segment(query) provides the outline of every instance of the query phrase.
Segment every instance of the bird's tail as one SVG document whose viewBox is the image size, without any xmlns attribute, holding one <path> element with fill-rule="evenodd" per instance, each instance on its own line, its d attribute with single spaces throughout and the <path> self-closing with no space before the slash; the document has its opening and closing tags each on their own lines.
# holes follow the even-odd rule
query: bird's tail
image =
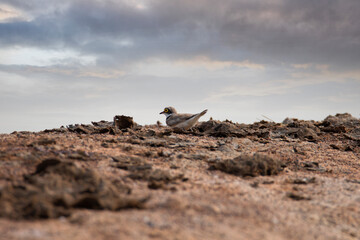
<svg viewBox="0 0 360 240">
<path fill-rule="evenodd" d="M 206 114 L 208 110 L 209 109 L 206 109 L 199 114 L 200 117 Z"/>
</svg>

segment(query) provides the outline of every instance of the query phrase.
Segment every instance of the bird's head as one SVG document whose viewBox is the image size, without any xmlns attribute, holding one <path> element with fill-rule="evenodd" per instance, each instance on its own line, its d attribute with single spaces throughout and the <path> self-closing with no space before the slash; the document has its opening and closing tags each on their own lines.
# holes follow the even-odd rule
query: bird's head
<svg viewBox="0 0 360 240">
<path fill-rule="evenodd" d="M 174 113 L 176 113 L 178 112 L 174 109 L 176 108 L 170 107 L 165 107 L 163 111 L 159 113 L 162 114 L 166 114 L 164 115 L 169 116 Z"/>
</svg>

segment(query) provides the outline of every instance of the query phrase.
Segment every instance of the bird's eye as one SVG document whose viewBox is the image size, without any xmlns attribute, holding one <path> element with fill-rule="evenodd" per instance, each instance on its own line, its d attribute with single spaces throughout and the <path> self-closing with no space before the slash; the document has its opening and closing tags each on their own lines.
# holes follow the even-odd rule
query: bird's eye
<svg viewBox="0 0 360 240">
<path fill-rule="evenodd" d="M 169 111 L 166 107 L 164 110 L 165 114 L 166 113 Z"/>
</svg>

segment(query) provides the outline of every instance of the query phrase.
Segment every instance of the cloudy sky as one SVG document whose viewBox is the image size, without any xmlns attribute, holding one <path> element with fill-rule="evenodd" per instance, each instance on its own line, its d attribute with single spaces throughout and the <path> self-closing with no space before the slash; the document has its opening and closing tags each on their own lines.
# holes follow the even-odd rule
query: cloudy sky
<svg viewBox="0 0 360 240">
<path fill-rule="evenodd" d="M 88 123 L 101 120 L 112 120 L 112 116 L 122 114 L 132 116 L 139 124 L 153 124 L 158 120 L 164 122 L 164 116 L 158 114 L 167 106 L 174 106 L 181 112 L 194 113 L 209 109 L 203 120 L 210 118 L 248 123 L 268 118 L 280 123 L 286 117 L 321 120 L 330 114 L 348 112 L 360 118 L 360 0 L 225 0 L 56 0 L 0 0 L 0 134 L 20 130 L 36 131 L 76 123 Z"/>
</svg>

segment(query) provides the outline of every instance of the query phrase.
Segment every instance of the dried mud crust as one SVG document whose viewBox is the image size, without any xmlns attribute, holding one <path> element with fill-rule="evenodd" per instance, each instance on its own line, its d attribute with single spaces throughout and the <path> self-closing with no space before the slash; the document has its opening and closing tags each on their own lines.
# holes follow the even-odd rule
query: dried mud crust
<svg viewBox="0 0 360 240">
<path fill-rule="evenodd" d="M 211 120 L 200 123 L 190 131 L 174 131 L 160 125 L 139 126 L 128 116 L 116 116 L 116 123 L 103 121 L 86 124 L 77 124 L 35 133 L 29 132 L 18 132 L 0 135 L 0 235 L 5 239 L 173 239 L 360 239 L 360 227 L 360 120 L 348 114 L 338 114 L 317 122 L 286 118 L 283 123 L 261 122 L 247 125 L 224 121 Z"/>
<path fill-rule="evenodd" d="M 24 183 L 9 185 L 5 188 L 1 190 L 0 205 L 0 216 L 16 219 L 53 218 L 70 215 L 72 209 L 79 208 L 117 210 L 125 208 L 141 208 L 147 199 L 146 197 L 139 197 L 135 198 L 130 195 L 131 189 L 125 185 L 115 184 L 108 181 L 103 178 L 94 170 L 87 168 L 79 168 L 75 163 L 68 161 L 61 161 L 57 159 L 46 159 L 37 165 L 36 170 L 33 174 L 24 176 Z"/>
<path fill-rule="evenodd" d="M 224 172 L 244 177 L 248 176 L 255 177 L 261 175 L 263 176 L 268 175 L 275 175 L 279 173 L 285 165 L 279 160 L 270 156 L 262 154 L 258 154 L 248 155 L 243 154 L 233 159 L 229 159 L 215 162 L 210 164 L 210 170 L 220 170 Z"/>
</svg>

